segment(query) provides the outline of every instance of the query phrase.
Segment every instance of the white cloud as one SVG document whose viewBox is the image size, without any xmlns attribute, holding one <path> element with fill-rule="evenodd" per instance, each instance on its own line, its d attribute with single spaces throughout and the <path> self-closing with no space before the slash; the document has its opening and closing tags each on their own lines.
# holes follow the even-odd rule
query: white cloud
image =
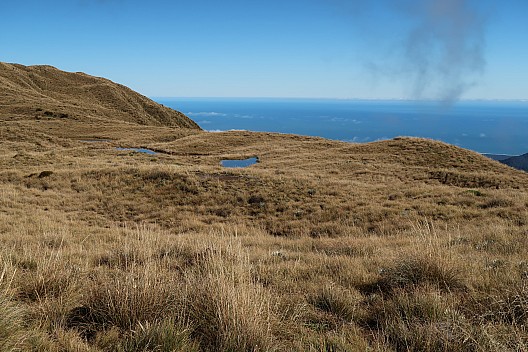
<svg viewBox="0 0 528 352">
<path fill-rule="evenodd" d="M 244 115 L 236 114 L 234 115 L 236 118 L 249 119 L 253 119 L 256 117 L 252 115 Z"/>
<path fill-rule="evenodd" d="M 346 118 L 334 117 L 329 120 L 332 122 L 345 122 L 350 121 Z"/>
<path fill-rule="evenodd" d="M 214 129 L 212 130 L 206 130 L 207 132 L 218 133 L 224 132 L 241 131 L 246 131 L 248 130 L 240 129 L 232 129 L 226 130 Z"/>
<path fill-rule="evenodd" d="M 224 117 L 228 115 L 224 113 L 214 112 L 188 112 L 187 114 L 188 116 L 207 117 Z"/>
<path fill-rule="evenodd" d="M 338 117 L 331 117 L 331 118 L 328 116 L 320 116 L 327 118 L 327 121 L 334 122 L 342 122 L 340 123 L 350 122 L 354 124 L 361 124 L 361 121 L 357 120 L 358 119 L 353 119 Z"/>
<path fill-rule="evenodd" d="M 363 137 L 355 136 L 351 139 L 344 139 L 343 141 L 347 142 L 358 143 L 363 143 L 367 142 L 372 139 L 371 138 L 367 136 L 368 137 Z"/>
</svg>

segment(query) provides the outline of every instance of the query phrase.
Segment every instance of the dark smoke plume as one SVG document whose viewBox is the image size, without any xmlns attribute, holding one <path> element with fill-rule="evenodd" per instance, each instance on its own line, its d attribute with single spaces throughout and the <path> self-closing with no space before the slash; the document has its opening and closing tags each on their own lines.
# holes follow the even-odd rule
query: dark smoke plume
<svg viewBox="0 0 528 352">
<path fill-rule="evenodd" d="M 392 22 L 385 29 L 383 23 L 372 23 L 378 12 L 385 12 L 402 21 L 401 27 L 406 28 L 401 41 L 389 43 L 388 50 L 374 50 L 378 52 L 386 52 L 383 57 L 366 58 L 366 69 L 376 77 L 382 76 L 404 80 L 414 98 L 430 98 L 449 103 L 459 99 L 466 91 L 476 84 L 485 67 L 484 48 L 485 41 L 486 7 L 487 1 L 479 0 L 330 0 L 339 10 L 341 14 L 352 15 L 353 23 L 358 26 L 370 45 L 383 45 L 387 38 L 394 38 Z"/>
<path fill-rule="evenodd" d="M 475 84 L 478 77 L 483 71 L 485 66 L 484 51 L 484 17 L 473 0 L 421 0 L 419 1 L 402 1 L 398 8 L 415 21 L 415 25 L 409 32 L 403 47 L 403 73 L 412 77 L 414 96 L 420 98 L 432 95 L 446 102 L 452 102 L 460 98 L 469 88 Z"/>
</svg>

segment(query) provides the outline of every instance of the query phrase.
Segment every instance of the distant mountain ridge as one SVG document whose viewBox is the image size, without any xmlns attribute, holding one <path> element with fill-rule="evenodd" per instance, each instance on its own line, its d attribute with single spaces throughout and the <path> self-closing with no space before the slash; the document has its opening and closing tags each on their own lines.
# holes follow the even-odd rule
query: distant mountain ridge
<svg viewBox="0 0 528 352">
<path fill-rule="evenodd" d="M 91 76 L 81 72 L 74 73 L 62 71 L 52 66 L 28 66 L 0 62 L 0 117 L 9 119 L 32 118 L 67 118 L 82 121 L 110 121 L 114 120 L 122 122 L 153 126 L 167 126 L 179 128 L 200 129 L 198 125 L 182 113 L 159 104 L 125 86 L 113 82 L 107 79 Z"/>
<path fill-rule="evenodd" d="M 503 164 L 510 166 L 514 168 L 528 172 L 528 153 L 522 155 L 516 156 L 500 154 L 482 154 L 491 159 L 498 161 Z"/>
<path fill-rule="evenodd" d="M 516 156 L 516 155 L 498 154 L 491 154 L 485 153 L 483 155 L 491 159 L 498 161 L 506 160 L 507 159 Z"/>
<path fill-rule="evenodd" d="M 508 165 L 514 168 L 528 172 L 528 153 L 518 156 L 511 157 L 503 160 L 500 160 L 501 163 Z"/>
</svg>

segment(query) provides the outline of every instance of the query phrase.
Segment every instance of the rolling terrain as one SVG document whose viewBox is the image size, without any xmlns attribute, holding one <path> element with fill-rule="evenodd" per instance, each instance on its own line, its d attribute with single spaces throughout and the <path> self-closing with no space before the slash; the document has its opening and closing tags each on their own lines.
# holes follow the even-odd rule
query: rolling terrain
<svg viewBox="0 0 528 352">
<path fill-rule="evenodd" d="M 516 351 L 528 350 L 528 174 L 476 153 L 433 140 L 403 137 L 364 145 L 293 135 L 246 132 L 206 133 L 182 114 L 169 109 L 110 81 L 78 73 L 66 73 L 50 67 L 0 64 L 0 350 L 77 351 Z M 221 168 L 221 159 L 241 159 L 256 156 L 260 162 L 243 170 Z M 149 148 L 155 155 L 116 148 Z"/>
</svg>

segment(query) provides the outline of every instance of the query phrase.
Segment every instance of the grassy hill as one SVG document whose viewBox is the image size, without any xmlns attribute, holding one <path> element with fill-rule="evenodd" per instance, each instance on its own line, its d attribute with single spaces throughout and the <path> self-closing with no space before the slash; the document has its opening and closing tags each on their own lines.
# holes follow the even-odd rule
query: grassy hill
<svg viewBox="0 0 528 352">
<path fill-rule="evenodd" d="M 111 105 L 84 119 L 81 106 L 65 112 L 78 118 L 35 117 L 31 109 L 37 106 L 62 113 L 51 101 L 84 101 L 82 92 L 45 94 L 27 93 L 28 100 L 4 93 L 2 84 L 0 148 L 0 350 L 79 351 L 413 351 L 522 351 L 528 348 L 528 256 L 528 175 L 470 151 L 432 140 L 403 138 L 360 145 L 302 136 L 246 132 L 207 133 L 195 128 L 182 128 L 154 119 L 146 121 Z M 221 159 L 259 156 L 259 163 L 244 169 L 221 168 Z M 23 68 L 9 80 L 20 87 L 29 75 Z M 117 147 L 149 148 L 157 154 L 139 153 Z M 108 115 L 111 110 L 121 111 L 115 119 Z"/>
<path fill-rule="evenodd" d="M 83 73 L 71 73 L 62 71 L 50 66 L 26 66 L 0 62 L 0 99 L 3 103 L 0 117 L 14 119 L 31 117 L 37 120 L 42 119 L 71 119 L 86 122 L 91 121 L 95 123 L 102 122 L 107 124 L 108 120 L 155 126 L 166 126 L 199 129 L 197 125 L 183 114 L 158 104 L 126 87 L 103 78 L 94 77 Z"/>
</svg>

